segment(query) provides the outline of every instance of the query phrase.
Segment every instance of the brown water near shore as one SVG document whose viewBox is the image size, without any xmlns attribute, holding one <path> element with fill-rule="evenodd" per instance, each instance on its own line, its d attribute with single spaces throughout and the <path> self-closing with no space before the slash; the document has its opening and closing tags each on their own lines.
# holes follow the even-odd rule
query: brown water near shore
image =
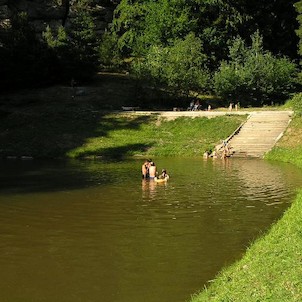
<svg viewBox="0 0 302 302">
<path fill-rule="evenodd" d="M 205 161 L 201 159 L 154 159 L 159 169 L 167 168 L 171 178 L 166 185 L 140 180 L 140 160 L 127 160 L 119 162 L 83 161 L 6 161 L 0 162 L 0 248 L 1 252 L 0 265 L 0 289 L 2 301 L 68 301 L 149 302 L 168 301 L 181 302 L 189 299 L 190 295 L 203 287 L 222 267 L 231 263 L 240 257 L 252 240 L 279 218 L 289 205 L 302 179 L 301 172 L 290 165 L 273 164 L 260 160 L 233 159 L 225 161 Z"/>
</svg>

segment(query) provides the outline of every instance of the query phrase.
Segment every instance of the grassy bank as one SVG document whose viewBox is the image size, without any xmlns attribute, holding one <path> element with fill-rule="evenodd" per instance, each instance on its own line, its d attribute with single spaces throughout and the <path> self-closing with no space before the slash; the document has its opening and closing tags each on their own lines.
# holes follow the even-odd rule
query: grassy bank
<svg viewBox="0 0 302 302">
<path fill-rule="evenodd" d="M 214 301 L 220 302 L 233 301 L 243 302 L 270 301 L 275 302 L 302 301 L 302 226 L 302 188 L 298 193 L 291 207 L 285 214 L 271 229 L 268 233 L 254 243 L 247 251 L 244 257 L 239 261 L 230 267 L 222 271 L 208 288 L 193 297 L 191 302 Z M 297 114 L 283 137 L 274 149 L 267 155 L 267 159 L 288 162 L 302 168 L 302 119 L 300 114 Z"/>
<path fill-rule="evenodd" d="M 104 134 L 91 137 L 81 146 L 72 150 L 67 153 L 69 157 L 102 156 L 136 156 L 140 155 L 149 156 L 201 156 L 205 150 L 213 149 L 214 146 L 233 132 L 245 117 L 233 116 L 227 116 L 210 119 L 204 118 L 178 118 L 172 121 L 168 121 L 157 116 L 140 116 L 116 115 L 106 115 L 99 121 L 97 132 L 101 133 L 103 129 L 111 129 Z"/>
<path fill-rule="evenodd" d="M 265 157 L 270 160 L 274 160 L 291 163 L 301 168 L 302 168 L 302 93 L 300 93 L 295 95 L 292 99 L 287 102 L 284 106 L 285 109 L 293 109 L 295 112 L 295 116 L 281 140 L 277 144 L 273 150 Z"/>
<path fill-rule="evenodd" d="M 43 92 L 43 98 L 33 94 L 24 95 L 15 99 L 0 100 L 0 157 L 4 158 L 10 156 L 30 156 L 36 158 L 62 158 L 66 157 L 73 158 L 102 156 L 100 157 L 146 156 L 201 156 L 206 149 L 211 149 L 223 139 L 230 135 L 246 117 L 242 116 L 227 116 L 210 119 L 204 118 L 181 118 L 171 121 L 161 119 L 156 115 L 148 115 L 144 116 L 104 112 L 104 106 L 111 102 L 99 99 L 94 96 L 77 96 L 73 98 L 69 95 L 71 91 L 67 88 L 66 95 L 57 95 L 55 91 Z"/>
<path fill-rule="evenodd" d="M 302 301 L 302 285 L 301 281 L 302 275 L 302 234 L 301 230 L 302 220 L 302 192 L 301 190 L 292 206 L 278 223 L 273 226 L 268 235 L 255 242 L 247 252 L 243 259 L 229 268 L 221 272 L 220 274 L 210 287 L 192 299 L 193 302 L 210 301 L 236 301 L 240 302 L 265 301 L 279 302 L 292 301 Z"/>
</svg>

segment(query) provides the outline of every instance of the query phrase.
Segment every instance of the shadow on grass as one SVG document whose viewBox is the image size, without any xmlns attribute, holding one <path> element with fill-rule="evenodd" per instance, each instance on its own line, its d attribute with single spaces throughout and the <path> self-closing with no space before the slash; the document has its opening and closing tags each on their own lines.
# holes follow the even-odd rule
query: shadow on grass
<svg viewBox="0 0 302 302">
<path fill-rule="evenodd" d="M 104 148 L 104 149 L 93 151 L 82 152 L 80 157 L 82 158 L 84 157 L 99 156 L 105 159 L 115 159 L 120 160 L 124 158 L 124 157 L 131 156 L 138 152 L 142 153 L 146 152 L 149 148 L 151 148 L 153 144 L 142 144 L 136 143 L 138 144 L 129 144 L 121 146 Z"/>
<path fill-rule="evenodd" d="M 55 173 L 62 173 L 65 177 L 59 177 L 57 182 L 53 176 L 54 174 L 51 169 L 51 163 L 60 161 L 47 161 L 43 165 L 39 159 L 66 159 L 66 154 L 82 146 L 91 138 L 107 138 L 112 130 L 140 130 L 141 126 L 152 122 L 152 117 L 146 116 L 134 116 L 129 119 L 119 115 L 112 115 L 102 110 L 96 102 L 82 102 L 69 100 L 64 102 L 57 100 L 55 101 L 38 101 L 33 104 L 29 102 L 28 106 L 15 106 L 7 102 L 2 104 L 0 109 L 5 108 L 7 115 L 1 116 L 0 131 L 0 158 L 30 156 L 37 160 L 26 162 L 18 160 L 11 162 L 5 161 L 0 162 L 0 166 L 4 168 L 5 162 L 10 166 L 0 176 L 2 189 L 12 190 L 17 189 L 22 192 L 57 190 L 64 188 L 77 188 L 88 185 L 83 179 L 89 179 L 90 171 L 75 165 L 75 171 L 60 164 Z M 139 143 L 117 142 L 114 146 L 97 148 L 95 153 L 91 151 L 84 155 L 92 156 L 96 155 L 115 160 L 123 159 L 123 157 L 131 155 L 135 152 L 145 152 L 151 145 Z M 102 179 L 103 183 L 116 181 L 116 174 L 106 179 Z"/>
<path fill-rule="evenodd" d="M 111 116 L 101 111 L 95 105 L 86 103 L 82 104 L 57 104 L 46 104 L 40 106 L 18 109 L 11 112 L 7 117 L 3 118 L 0 127 L 0 157 L 14 156 L 18 157 L 25 156 L 31 156 L 35 158 L 65 158 L 67 153 L 82 146 L 91 138 L 98 138 L 107 137 L 109 132 L 113 130 L 139 130 L 142 124 L 149 123 L 152 118 L 147 116 L 132 117 L 131 119 L 120 116 Z M 122 156 L 131 154 L 131 150 L 146 150 L 147 146 L 141 146 L 137 143 L 132 146 L 119 146 L 117 151 L 110 147 L 107 152 L 105 149 L 102 153 L 107 156 L 111 154 Z"/>
<path fill-rule="evenodd" d="M 99 120 L 98 128 L 95 133 L 99 136 L 107 136 L 108 132 L 112 130 L 124 130 L 122 129 L 131 130 L 139 130 L 141 126 L 141 125 L 149 123 L 151 121 L 151 117 L 149 116 L 138 116 L 131 119 L 129 119 L 121 117 L 120 118 L 116 117 L 104 117 Z"/>
</svg>

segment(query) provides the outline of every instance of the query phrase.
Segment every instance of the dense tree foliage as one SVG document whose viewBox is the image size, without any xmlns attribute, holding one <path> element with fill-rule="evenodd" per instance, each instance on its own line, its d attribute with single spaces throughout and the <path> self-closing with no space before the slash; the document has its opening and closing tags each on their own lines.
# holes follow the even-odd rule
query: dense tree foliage
<svg viewBox="0 0 302 302">
<path fill-rule="evenodd" d="M 94 27 L 94 22 L 89 10 L 89 6 L 90 0 L 80 0 L 74 8 L 76 12 L 75 16 L 70 22 L 68 27 L 62 26 L 55 30 L 51 30 L 48 26 L 42 37 L 38 37 L 35 31 L 31 26 L 26 13 L 21 13 L 17 15 L 13 16 L 10 27 L 0 37 L 0 54 L 1 78 L 0 85 L 5 89 L 23 87 L 35 87 L 41 85 L 45 85 L 52 84 L 59 81 L 65 81 L 74 78 L 81 80 L 90 78 L 94 73 L 98 66 L 98 57 L 97 53 L 98 41 Z"/>
<path fill-rule="evenodd" d="M 295 5 L 296 11 L 297 9 L 298 17 L 297 15 L 297 20 L 299 24 L 299 26 L 296 31 L 296 33 L 299 38 L 298 49 L 298 53 L 300 56 L 301 58 L 302 54 L 302 1 L 298 1 Z M 301 84 L 302 82 L 302 74 L 300 71 L 299 78 Z M 300 66 L 302 65 L 302 61 L 300 58 Z"/>
<path fill-rule="evenodd" d="M 141 2 L 140 1 L 122 0 L 116 11 L 116 17 L 114 23 L 114 31 L 120 36 L 119 41 L 119 46 L 121 50 L 132 55 L 145 53 L 147 51 L 148 47 L 156 45 L 167 46 L 173 43 L 174 39 L 185 37 L 194 27 L 196 22 L 190 19 L 189 11 L 185 0 L 167 0 L 155 1 L 149 0 Z"/>
<path fill-rule="evenodd" d="M 165 46 L 176 38 L 184 38 L 188 33 L 192 32 L 202 40 L 209 64 L 209 68 L 214 69 L 219 66 L 219 62 L 227 57 L 228 49 L 234 39 L 239 35 L 246 41 L 257 29 L 264 38 L 264 47 L 275 55 L 280 54 L 287 55 L 293 59 L 297 58 L 297 38 L 294 32 L 297 26 L 295 9 L 293 5 L 295 1 L 282 0 L 265 2 L 258 0 L 191 0 L 187 1 L 181 0 L 160 0 L 156 1 L 148 0 L 143 1 L 127 0 L 122 0 L 116 11 L 116 17 L 114 23 L 114 30 L 120 37 L 119 41 L 120 49 L 126 54 L 142 54 L 148 46 L 161 44 Z"/>
<path fill-rule="evenodd" d="M 227 2 L 238 11 L 238 15 L 244 16 L 238 31 L 239 35 L 244 39 L 248 39 L 252 34 L 258 30 L 261 36 L 263 36 L 263 45 L 265 49 L 273 53 L 271 54 L 278 55 L 280 54 L 288 56 L 292 59 L 297 59 L 297 44 L 298 40 L 294 30 L 297 28 L 296 13 L 294 4 L 297 0 L 276 0 L 272 1 L 252 0 L 228 0 Z"/>
<path fill-rule="evenodd" d="M 73 15 L 67 23 L 56 29 L 47 28 L 43 35 L 43 39 L 38 39 L 28 23 L 25 15 L 15 16 L 7 35 L 2 36 L 0 43 L 0 65 L 6 76 L 0 83 L 6 86 L 11 83 L 21 86 L 69 80 L 73 77 L 79 79 L 87 79 L 99 68 L 110 68 L 116 70 L 129 70 L 137 79 L 154 86 L 185 95 L 195 92 L 213 92 L 221 96 L 226 100 L 239 98 L 242 104 L 261 104 L 266 102 L 283 100 L 294 86 L 296 71 L 294 63 L 302 53 L 301 39 L 302 35 L 302 1 L 286 0 L 271 1 L 251 0 L 121 0 L 115 11 L 113 22 L 102 36 L 95 29 L 95 16 L 92 12 L 96 1 L 92 0 L 74 0 L 72 4 Z M 257 31 L 257 36 L 251 37 Z M 298 50 L 299 37 L 300 45 Z"/>
<path fill-rule="evenodd" d="M 201 89 L 206 90 L 209 85 L 209 76 L 205 66 L 206 56 L 201 52 L 202 48 L 200 39 L 195 37 L 194 34 L 189 34 L 183 39 L 176 39 L 172 45 L 166 46 L 160 46 L 154 45 L 149 48 L 144 58 L 140 58 L 134 61 L 133 66 L 133 71 L 138 78 L 146 80 L 154 85 L 158 85 L 163 84 L 169 88 L 171 88 L 181 94 L 189 95 L 190 89 L 200 90 Z"/>
<path fill-rule="evenodd" d="M 252 37 L 252 43 L 250 47 L 247 47 L 241 38 L 236 39 L 230 49 L 228 62 L 223 61 L 219 69 L 214 76 L 214 85 L 217 94 L 223 96 L 226 100 L 239 102 L 244 105 L 250 104 L 258 106 L 267 103 L 286 98 L 292 90 L 294 81 L 296 74 L 296 68 L 294 64 L 284 57 L 276 58 L 270 52 L 263 50 L 263 40 L 257 31 Z"/>
<path fill-rule="evenodd" d="M 11 21 L 11 28 L 8 33 L 1 38 L 0 45 L 1 86 L 6 88 L 21 87 L 26 87 L 35 83 L 44 83 L 49 81 L 49 75 L 52 67 L 51 62 L 55 59 L 48 50 L 46 46 L 40 43 L 28 22 L 26 14 L 22 13 L 21 14 L 14 16 Z"/>
<path fill-rule="evenodd" d="M 57 32 L 55 34 L 48 26 L 43 36 L 48 46 L 52 49 L 56 56 L 58 63 L 58 67 L 60 70 L 60 76 L 64 79 L 68 79 L 72 78 L 83 79 L 89 78 L 97 68 L 98 63 L 97 52 L 97 40 L 92 17 L 84 11 L 79 11 L 76 17 L 72 20 L 70 28 L 66 29 L 62 26 L 58 28 Z"/>
<path fill-rule="evenodd" d="M 144 79 L 157 86 L 161 84 L 183 93 L 193 90 L 202 91 L 214 89 L 216 93 L 226 99 L 233 98 L 242 98 L 242 103 L 259 105 L 265 102 L 274 101 L 279 101 L 285 98 L 292 89 L 295 75 L 295 65 L 283 56 L 287 55 L 293 59 L 297 58 L 296 48 L 297 38 L 294 31 L 296 25 L 294 2 L 282 0 L 271 2 L 265 2 L 257 0 L 231 0 L 227 1 L 217 0 L 175 0 L 171 1 L 163 0 L 154 1 L 150 0 L 140 1 L 122 0 L 117 10 L 112 31 L 121 57 L 134 57 L 132 67 L 135 74 L 139 79 Z M 246 47 L 244 43 L 250 43 L 250 36 L 257 31 L 257 35 L 253 39 L 251 47 Z M 213 83 L 215 87 L 210 86 L 209 73 L 214 73 Z"/>
</svg>

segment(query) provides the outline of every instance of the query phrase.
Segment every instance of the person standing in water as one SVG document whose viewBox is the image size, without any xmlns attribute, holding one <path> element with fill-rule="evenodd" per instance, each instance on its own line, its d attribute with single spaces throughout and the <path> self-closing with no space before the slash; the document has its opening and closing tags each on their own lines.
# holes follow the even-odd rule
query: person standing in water
<svg viewBox="0 0 302 302">
<path fill-rule="evenodd" d="M 149 178 L 149 170 L 150 162 L 151 161 L 147 160 L 143 163 L 142 168 L 142 178 L 145 179 Z"/>
<path fill-rule="evenodd" d="M 156 166 L 154 162 L 150 162 L 149 171 L 149 178 L 152 179 L 156 177 Z"/>
</svg>

